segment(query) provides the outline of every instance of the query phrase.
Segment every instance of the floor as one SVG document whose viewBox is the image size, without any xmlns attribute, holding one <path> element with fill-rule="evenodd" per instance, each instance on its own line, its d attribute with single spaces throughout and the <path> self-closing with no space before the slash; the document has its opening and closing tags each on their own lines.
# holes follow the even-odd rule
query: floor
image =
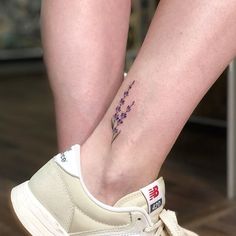
<svg viewBox="0 0 236 236">
<path fill-rule="evenodd" d="M 236 228 L 236 201 L 230 201 L 225 198 L 226 194 L 226 160 L 225 156 L 226 150 L 226 142 L 225 144 L 226 133 L 225 129 L 219 129 L 187 124 L 169 155 L 169 157 L 163 168 L 161 174 L 166 178 L 166 183 L 168 208 L 176 211 L 181 224 L 197 232 L 203 236 L 235 236 Z M 0 147 L 1 153 L 0 178 L 0 235 L 6 236 L 27 235 L 21 228 L 12 214 L 9 198 L 10 189 L 15 185 L 27 179 L 43 164 L 57 152 L 54 117 L 52 99 L 48 86 L 47 81 L 43 75 L 36 76 L 27 76 L 15 78 L 0 78 Z"/>
</svg>

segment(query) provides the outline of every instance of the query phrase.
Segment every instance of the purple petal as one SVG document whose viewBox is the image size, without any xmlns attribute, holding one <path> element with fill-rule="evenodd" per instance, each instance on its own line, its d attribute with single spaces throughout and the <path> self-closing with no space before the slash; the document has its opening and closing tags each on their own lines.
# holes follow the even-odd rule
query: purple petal
<svg viewBox="0 0 236 236">
<path fill-rule="evenodd" d="M 116 112 L 120 112 L 121 111 L 121 107 L 119 106 L 116 107 Z"/>
<path fill-rule="evenodd" d="M 129 92 L 127 91 L 124 92 L 124 97 L 128 96 L 129 94 Z"/>
</svg>

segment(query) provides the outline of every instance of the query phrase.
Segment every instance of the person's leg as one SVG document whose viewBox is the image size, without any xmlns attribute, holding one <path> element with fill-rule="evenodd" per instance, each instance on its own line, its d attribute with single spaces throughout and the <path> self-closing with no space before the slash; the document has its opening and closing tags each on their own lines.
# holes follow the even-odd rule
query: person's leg
<svg viewBox="0 0 236 236">
<path fill-rule="evenodd" d="M 44 52 L 44 57 L 55 101 L 55 105 L 59 146 L 60 151 L 64 150 L 75 143 L 83 143 L 91 133 L 103 116 L 115 95 L 123 80 L 124 61 L 129 21 L 131 2 L 126 0 L 119 1 L 109 0 L 98 0 L 72 1 L 68 2 L 59 0 L 52 0 L 48 1 L 44 0 L 42 3 L 41 20 L 42 37 Z"/>
<path fill-rule="evenodd" d="M 232 0 L 223 1 L 219 0 L 202 1 L 196 0 L 177 0 L 169 1 L 161 0 L 148 33 L 140 52 L 129 73 L 104 117 L 89 139 L 82 146 L 82 170 L 85 182 L 92 194 L 99 199 L 107 203 L 112 204 L 122 196 L 139 188 L 146 185 L 156 178 L 163 163 L 184 125 L 192 112 L 204 95 L 236 54 L 236 29 L 235 25 L 236 19 L 236 1 Z"/>
</svg>

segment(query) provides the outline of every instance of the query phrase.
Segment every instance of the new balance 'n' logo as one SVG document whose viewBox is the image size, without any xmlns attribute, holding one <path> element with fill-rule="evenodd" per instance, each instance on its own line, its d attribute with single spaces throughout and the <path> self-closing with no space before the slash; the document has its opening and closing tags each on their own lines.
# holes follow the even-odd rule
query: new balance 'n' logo
<svg viewBox="0 0 236 236">
<path fill-rule="evenodd" d="M 150 201 L 157 197 L 159 194 L 158 186 L 157 185 L 153 187 L 154 188 L 149 189 L 149 199 Z"/>
</svg>

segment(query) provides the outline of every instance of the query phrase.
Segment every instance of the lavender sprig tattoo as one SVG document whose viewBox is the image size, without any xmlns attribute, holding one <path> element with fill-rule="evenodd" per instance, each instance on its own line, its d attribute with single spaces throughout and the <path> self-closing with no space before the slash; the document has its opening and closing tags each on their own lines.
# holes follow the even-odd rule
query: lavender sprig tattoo
<svg viewBox="0 0 236 236">
<path fill-rule="evenodd" d="M 119 103 L 116 108 L 115 110 L 115 114 L 113 116 L 111 120 L 112 132 L 112 142 L 114 141 L 116 137 L 120 134 L 121 130 L 119 128 L 120 125 L 123 124 L 124 120 L 127 116 L 130 111 L 131 111 L 132 107 L 135 103 L 135 101 L 134 100 L 131 104 L 127 105 L 125 109 L 122 109 L 125 103 L 125 99 L 129 96 L 129 93 L 135 82 L 135 79 L 129 86 L 127 90 L 123 93 L 123 97 L 120 99 Z"/>
</svg>

